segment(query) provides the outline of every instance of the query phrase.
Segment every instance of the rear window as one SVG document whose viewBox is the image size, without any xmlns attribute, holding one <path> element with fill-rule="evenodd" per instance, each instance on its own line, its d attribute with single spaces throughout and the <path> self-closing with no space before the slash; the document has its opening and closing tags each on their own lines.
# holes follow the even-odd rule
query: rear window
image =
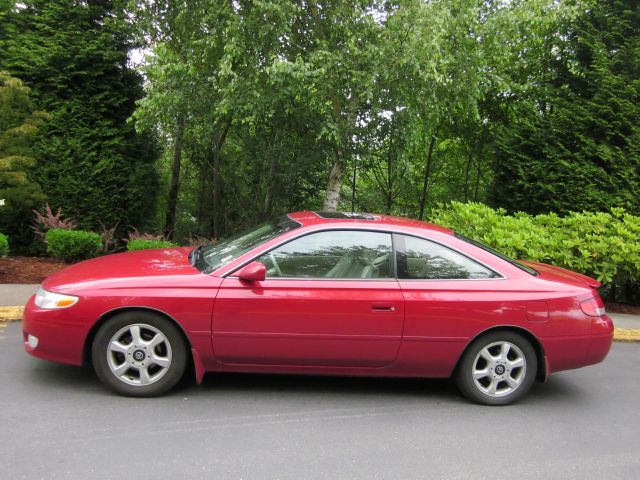
<svg viewBox="0 0 640 480">
<path fill-rule="evenodd" d="M 513 259 L 507 256 L 492 248 L 487 245 L 480 242 L 457 233 L 453 233 L 456 237 L 462 240 L 486 251 L 517 267 L 522 270 L 533 276 L 538 276 L 539 274 L 536 270 Z"/>
</svg>

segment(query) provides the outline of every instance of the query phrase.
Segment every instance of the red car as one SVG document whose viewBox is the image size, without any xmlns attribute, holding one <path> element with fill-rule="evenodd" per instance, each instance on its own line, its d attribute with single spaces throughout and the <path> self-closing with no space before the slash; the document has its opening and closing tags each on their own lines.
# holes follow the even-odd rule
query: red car
<svg viewBox="0 0 640 480">
<path fill-rule="evenodd" d="M 421 221 L 382 215 L 327 212 L 296 212 L 271 221 L 215 245 L 131 252 L 106 256 L 73 265 L 47 278 L 26 306 L 23 325 L 25 350 L 40 358 L 75 365 L 91 362 L 99 378 L 116 393 L 133 396 L 156 396 L 170 390 L 189 368 L 199 384 L 207 371 L 420 377 L 453 377 L 462 392 L 476 403 L 506 405 L 525 395 L 536 379 L 543 380 L 551 373 L 602 362 L 610 349 L 614 327 L 596 290 L 600 283 L 586 276 L 544 264 L 515 261 L 450 230 Z"/>
</svg>

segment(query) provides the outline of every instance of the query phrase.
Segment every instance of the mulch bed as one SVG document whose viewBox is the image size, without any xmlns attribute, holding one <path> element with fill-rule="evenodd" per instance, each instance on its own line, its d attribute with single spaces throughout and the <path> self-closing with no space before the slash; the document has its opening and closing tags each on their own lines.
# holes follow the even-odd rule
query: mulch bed
<svg viewBox="0 0 640 480">
<path fill-rule="evenodd" d="M 29 257 L 12 256 L 10 257 L 0 258 L 0 283 L 7 284 L 37 284 L 42 282 L 46 277 L 59 270 L 69 265 L 60 260 L 51 258 Z"/>
<path fill-rule="evenodd" d="M 612 302 L 605 302 L 605 305 L 607 312 L 613 313 L 632 314 L 636 315 L 640 315 L 640 306 L 636 305 L 631 305 L 623 304 Z"/>
<path fill-rule="evenodd" d="M 46 277 L 69 265 L 60 260 L 51 258 L 29 257 L 12 256 L 10 257 L 0 258 L 0 283 L 9 284 L 37 284 L 42 282 Z M 606 308 L 608 312 L 640 315 L 640 306 L 622 304 L 611 302 L 606 302 Z"/>
</svg>

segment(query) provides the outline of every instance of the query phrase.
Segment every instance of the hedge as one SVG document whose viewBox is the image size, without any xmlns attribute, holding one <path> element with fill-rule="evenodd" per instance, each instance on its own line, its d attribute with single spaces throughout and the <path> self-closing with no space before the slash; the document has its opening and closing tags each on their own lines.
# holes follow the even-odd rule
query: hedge
<svg viewBox="0 0 640 480">
<path fill-rule="evenodd" d="M 7 256 L 9 253 L 9 245 L 8 236 L 4 234 L 0 233 L 0 256 L 3 257 Z"/>
<path fill-rule="evenodd" d="M 79 230 L 55 229 L 49 229 L 46 234 L 47 251 L 54 256 L 62 259 L 66 262 L 72 262 L 86 259 L 94 257 L 98 255 L 102 248 L 102 241 L 100 235 L 92 232 Z"/>
<path fill-rule="evenodd" d="M 509 216 L 504 209 L 493 209 L 483 204 L 453 202 L 445 205 L 440 204 L 431 212 L 430 221 L 449 227 L 460 233 L 485 243 L 513 258 L 549 263 L 594 277 L 603 283 L 605 293 L 612 297 L 623 297 L 619 300 L 637 302 L 640 298 L 640 217 L 629 214 L 622 209 L 615 208 L 608 212 L 573 212 L 561 217 L 553 213 L 534 216 L 520 212 Z"/>
<path fill-rule="evenodd" d="M 169 241 L 161 240 L 153 240 L 137 239 L 129 240 L 127 244 L 127 250 L 130 251 L 149 249 L 166 248 L 175 247 L 178 245 Z"/>
</svg>

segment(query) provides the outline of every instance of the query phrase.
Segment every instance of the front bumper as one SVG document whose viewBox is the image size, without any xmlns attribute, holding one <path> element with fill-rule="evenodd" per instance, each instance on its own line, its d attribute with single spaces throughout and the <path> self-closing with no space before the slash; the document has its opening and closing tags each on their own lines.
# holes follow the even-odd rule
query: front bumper
<svg viewBox="0 0 640 480">
<path fill-rule="evenodd" d="M 27 303 L 23 315 L 23 336 L 24 348 L 29 354 L 43 359 L 71 365 L 82 365 L 83 358 L 84 343 L 90 327 L 86 322 L 81 321 L 73 310 L 76 306 L 65 309 L 54 310 L 38 308 L 34 302 L 36 296 L 32 296 Z M 37 340 L 37 345 L 34 346 L 34 336 Z M 31 335 L 31 345 L 28 339 Z"/>
</svg>

